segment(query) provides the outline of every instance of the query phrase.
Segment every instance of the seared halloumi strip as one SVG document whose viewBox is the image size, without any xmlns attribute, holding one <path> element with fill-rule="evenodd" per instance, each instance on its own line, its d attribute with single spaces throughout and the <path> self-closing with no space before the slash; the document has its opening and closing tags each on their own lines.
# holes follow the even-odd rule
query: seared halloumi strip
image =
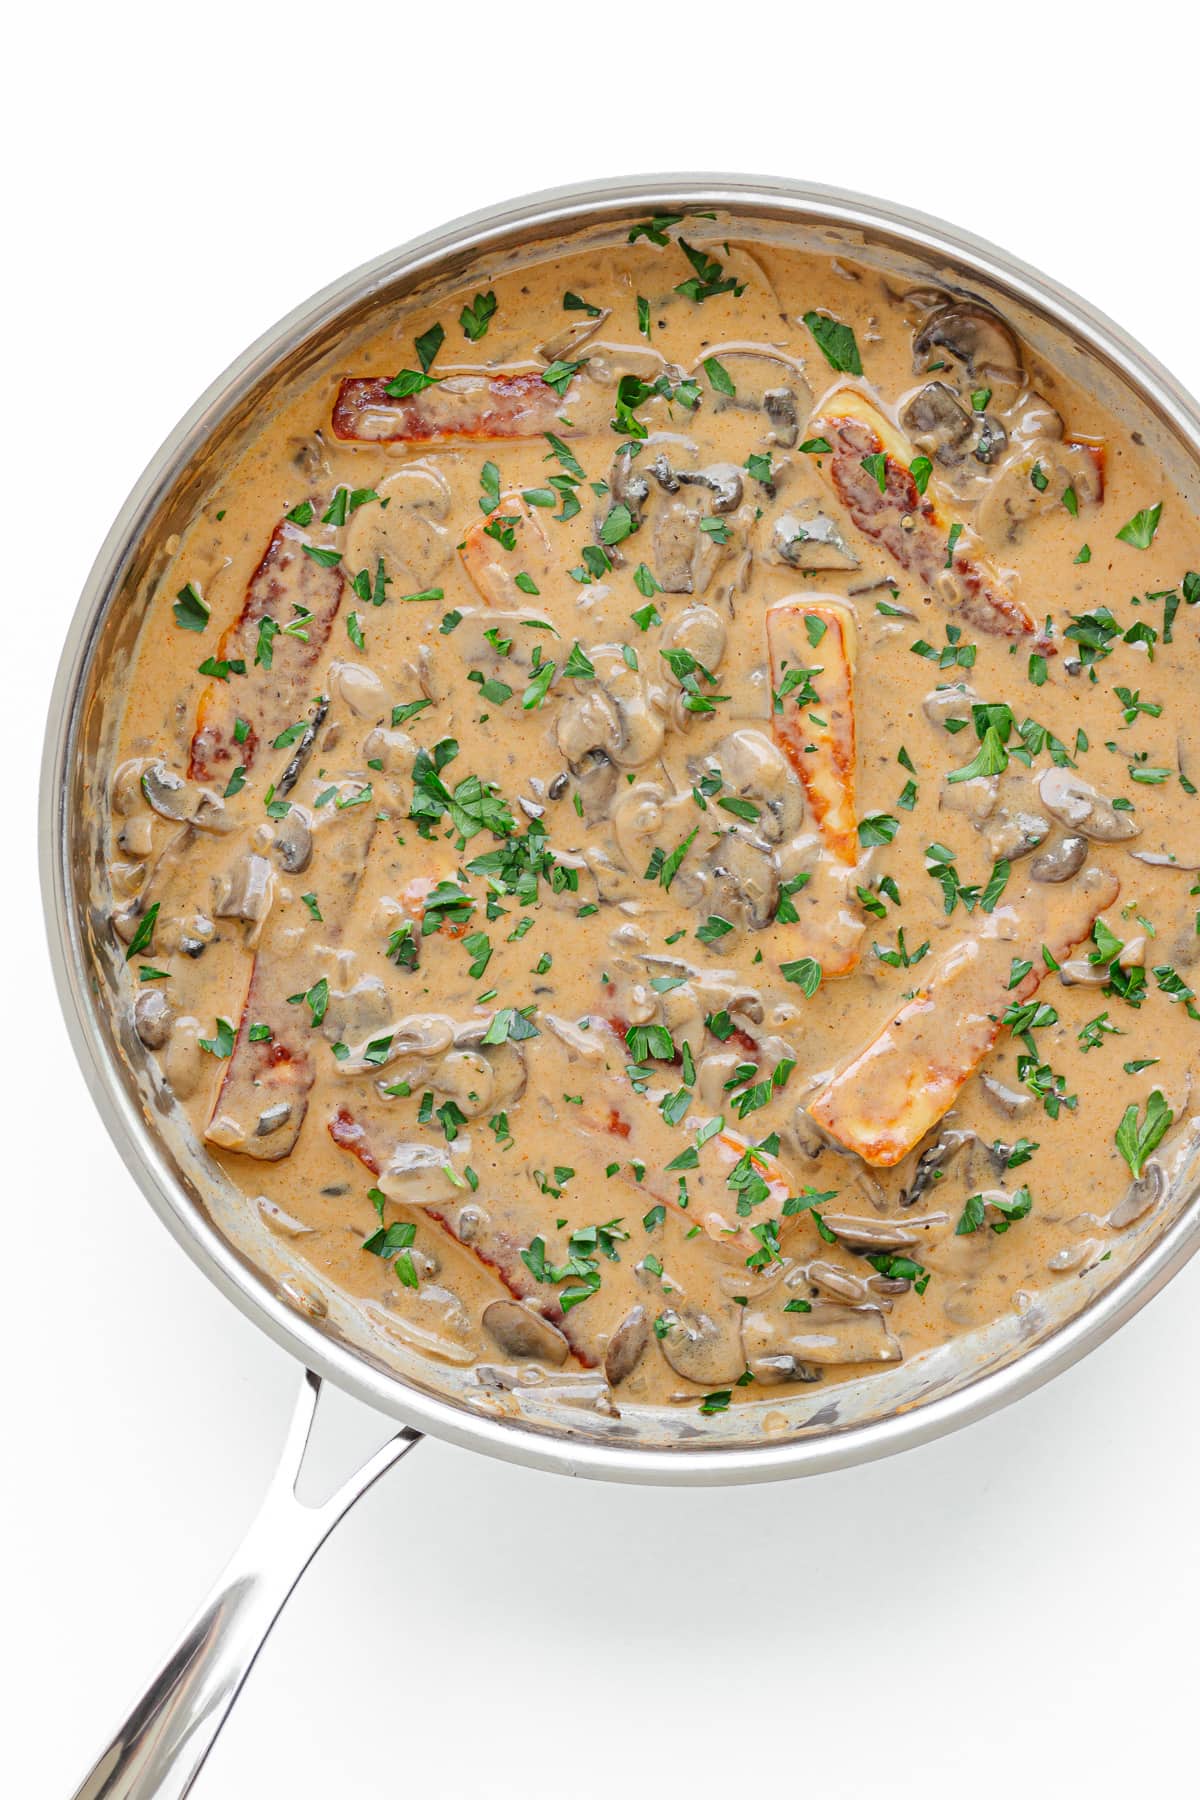
<svg viewBox="0 0 1200 1800">
<path fill-rule="evenodd" d="M 972 533 L 955 516 L 931 475 L 923 494 L 910 471 L 917 452 L 901 431 L 859 390 L 846 388 L 827 396 L 809 425 L 810 436 L 824 438 L 832 448 L 819 464 L 856 527 L 870 540 L 881 545 L 899 566 L 938 594 L 951 587 L 949 598 L 968 622 L 979 629 L 1008 637 L 1022 637 L 1036 632 L 1035 622 L 979 547 Z M 884 455 L 884 486 L 863 458 Z"/>
<path fill-rule="evenodd" d="M 489 607 L 519 611 L 527 610 L 532 601 L 517 585 L 517 574 L 527 574 L 540 591 L 550 571 L 550 539 L 540 518 L 518 490 L 503 493 L 493 510 L 466 530 L 459 552 L 466 574 Z"/>
<path fill-rule="evenodd" d="M 328 1043 L 318 1031 L 311 1008 L 298 997 L 311 987 L 322 957 L 342 942 L 374 837 L 378 817 L 370 800 L 357 801 L 361 785 L 353 777 L 344 782 L 337 802 L 313 814 L 319 845 L 330 849 L 330 865 L 349 871 L 352 877 L 323 889 L 319 926 L 295 894 L 290 905 L 277 898 L 261 929 L 235 1038 L 204 1135 L 207 1142 L 258 1160 L 275 1161 L 291 1153 L 302 1127 L 316 1074 L 313 1057 L 329 1053 Z M 265 1028 L 267 1035 L 250 1035 L 255 1027 Z"/>
<path fill-rule="evenodd" d="M 697 1224 L 714 1243 L 741 1259 L 760 1247 L 750 1230 L 753 1226 L 782 1219 L 784 1202 L 795 1190 L 781 1161 L 735 1125 L 692 1114 L 682 1127 L 667 1124 L 656 1097 L 596 1073 L 589 1082 L 586 1106 L 566 1123 L 579 1138 L 593 1142 L 597 1136 L 622 1140 L 622 1178 L 635 1162 L 642 1171 L 635 1183 L 640 1192 L 679 1211 L 689 1224 Z M 754 1203 L 740 1214 L 737 1203 L 752 1184 Z M 739 1185 L 730 1185 L 729 1178 L 749 1152 Z M 608 1028 L 626 1049 L 624 1033 L 609 1020 Z M 671 1168 L 682 1151 L 692 1158 L 688 1166 Z M 672 1065 L 662 1064 L 664 1079 L 669 1079 Z M 761 1178 L 761 1185 L 749 1183 L 752 1174 Z"/>
<path fill-rule="evenodd" d="M 223 678 L 215 678 L 200 696 L 190 751 L 188 775 L 200 781 L 217 780 L 240 764 L 243 775 L 282 730 L 291 725 L 310 703 L 313 670 L 329 637 L 347 585 L 339 567 L 320 560 L 333 552 L 310 544 L 305 532 L 285 518 L 274 530 L 263 557 L 251 577 L 240 612 L 221 635 L 213 662 L 227 669 Z"/>
<path fill-rule="evenodd" d="M 332 411 L 332 434 L 341 441 L 379 443 L 440 443 L 537 437 L 552 429 L 569 436 L 572 429 L 558 418 L 574 394 L 574 384 L 566 399 L 544 381 L 541 369 L 490 373 L 462 372 L 438 379 L 417 393 L 395 396 L 388 391 L 395 384 L 376 377 L 347 377 L 341 381 Z"/>
<path fill-rule="evenodd" d="M 772 721 L 774 736 L 801 780 L 824 841 L 841 862 L 853 866 L 859 855 L 855 798 L 855 754 L 854 666 L 856 638 L 854 616 L 845 602 L 827 596 L 793 597 L 771 606 L 766 613 L 766 632 L 771 664 L 773 700 Z"/>
<path fill-rule="evenodd" d="M 534 1242 L 541 1222 L 536 1213 L 514 1219 L 493 1216 L 495 1209 L 469 1209 L 470 1229 L 460 1216 L 465 1203 L 446 1178 L 442 1180 L 446 1197 L 409 1203 L 410 1216 L 430 1219 L 486 1269 L 490 1270 L 513 1298 L 525 1304 L 561 1332 L 575 1358 L 585 1367 L 594 1367 L 603 1357 L 603 1341 L 597 1341 L 586 1311 L 563 1312 L 554 1286 L 538 1282 L 520 1253 Z M 395 1129 L 342 1106 L 329 1120 L 326 1127 L 335 1145 L 355 1156 L 372 1177 L 386 1179 L 388 1163 L 399 1141 Z"/>
<path fill-rule="evenodd" d="M 1119 881 L 1107 871 L 1094 866 L 1063 886 L 1031 886 L 1016 904 L 999 907 L 978 930 L 956 942 L 939 960 L 923 989 L 895 1013 L 869 1044 L 818 1093 L 807 1108 L 816 1122 L 836 1140 L 874 1166 L 890 1167 L 899 1162 L 954 1103 L 962 1088 L 1000 1037 L 1007 1008 L 1031 998 L 1046 972 L 1043 945 L 1059 962 L 1090 933 L 1094 921 L 1119 893 Z M 1034 965 L 1014 991 L 1009 987 L 1012 963 L 1018 957 Z"/>
</svg>

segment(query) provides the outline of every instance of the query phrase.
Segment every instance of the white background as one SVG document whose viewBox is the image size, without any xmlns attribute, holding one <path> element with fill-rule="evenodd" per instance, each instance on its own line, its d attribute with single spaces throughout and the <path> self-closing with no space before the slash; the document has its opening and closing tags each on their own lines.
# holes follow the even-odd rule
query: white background
<svg viewBox="0 0 1200 1800">
<path fill-rule="evenodd" d="M 6 37 L 5 134 L 5 585 L 3 966 L 5 1070 L 3 1598 L 0 1792 L 17 1800 L 66 1795 L 231 1549 L 256 1504 L 281 1437 L 297 1373 L 178 1253 L 117 1163 L 77 1075 L 50 985 L 35 868 L 35 786 L 45 709 L 61 640 L 94 551 L 139 469 L 197 393 L 264 326 L 344 269 L 452 215 L 540 185 L 633 170 L 730 168 L 808 177 L 891 197 L 970 226 L 1087 294 L 1200 389 L 1194 208 L 1196 24 L 1184 8 L 1024 7 L 840 7 L 726 6 L 385 5 L 209 4 L 26 7 Z M 849 1800 L 884 1788 L 894 1797 L 1183 1793 L 1196 1718 L 1198 1264 L 1107 1346 L 1044 1392 L 946 1442 L 870 1468 L 773 1488 L 677 1493 L 573 1483 L 425 1444 L 349 1518 L 312 1569 L 267 1648 L 197 1791 L 223 1800 L 475 1796 L 793 1793 Z"/>
</svg>

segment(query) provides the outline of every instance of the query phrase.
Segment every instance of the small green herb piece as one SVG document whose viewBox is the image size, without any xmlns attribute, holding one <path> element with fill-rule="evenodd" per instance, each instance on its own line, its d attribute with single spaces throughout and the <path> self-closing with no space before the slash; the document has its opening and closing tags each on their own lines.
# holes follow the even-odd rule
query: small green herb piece
<svg viewBox="0 0 1200 1800">
<path fill-rule="evenodd" d="M 885 453 L 878 452 L 863 456 L 861 460 L 863 466 L 876 482 L 879 491 L 882 495 L 886 491 L 887 481 L 887 469 L 888 459 Z"/>
<path fill-rule="evenodd" d="M 210 609 L 193 583 L 189 581 L 179 592 L 172 607 L 176 624 L 182 629 L 200 633 L 204 631 L 209 621 Z"/>
<path fill-rule="evenodd" d="M 736 392 L 734 383 L 727 370 L 714 355 L 704 358 L 702 365 L 714 392 L 730 397 L 734 396 Z"/>
<path fill-rule="evenodd" d="M 436 323 L 413 341 L 414 342 L 422 372 L 427 374 L 445 339 L 445 332 L 440 323 Z"/>
<path fill-rule="evenodd" d="M 1116 533 L 1117 539 L 1141 550 L 1149 548 L 1157 531 L 1162 512 L 1161 500 L 1151 507 L 1140 510 Z"/>
<path fill-rule="evenodd" d="M 837 372 L 861 375 L 863 371 L 859 350 L 851 327 L 824 314 L 812 310 L 803 314 L 803 319 L 830 367 Z"/>
<path fill-rule="evenodd" d="M 786 980 L 799 986 L 808 998 L 812 998 L 820 986 L 823 972 L 820 964 L 810 956 L 781 964 L 781 973 Z"/>
<path fill-rule="evenodd" d="M 1141 1177 L 1146 1161 L 1164 1137 L 1174 1118 L 1174 1112 L 1168 1107 L 1162 1091 L 1155 1088 L 1146 1102 L 1146 1117 L 1139 1125 L 1137 1104 L 1132 1103 L 1128 1106 L 1116 1131 L 1114 1141 L 1136 1180 Z"/>
<path fill-rule="evenodd" d="M 161 902 L 155 901 L 146 911 L 139 923 L 125 953 L 125 961 L 129 961 L 136 955 L 150 949 Z"/>
<path fill-rule="evenodd" d="M 567 390 L 574 377 L 583 366 L 586 359 L 571 361 L 559 359 L 552 362 L 542 371 L 541 380 L 553 390 L 560 399 L 565 398 Z"/>
<path fill-rule="evenodd" d="M 212 1039 L 198 1039 L 199 1048 L 220 1059 L 228 1059 L 232 1053 L 236 1035 L 233 1025 L 229 1020 L 218 1017 L 216 1021 L 216 1032 Z"/>
<path fill-rule="evenodd" d="M 469 341 L 475 342 L 485 336 L 497 306 L 497 299 L 494 291 L 489 290 L 485 293 L 476 293 L 472 302 L 464 306 L 459 315 L 460 326 Z"/>
</svg>

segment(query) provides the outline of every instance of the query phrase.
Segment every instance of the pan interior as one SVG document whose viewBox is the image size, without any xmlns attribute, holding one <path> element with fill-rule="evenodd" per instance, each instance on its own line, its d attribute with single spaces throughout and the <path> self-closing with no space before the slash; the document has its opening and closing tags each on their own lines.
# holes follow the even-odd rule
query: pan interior
<svg viewBox="0 0 1200 1800">
<path fill-rule="evenodd" d="M 257 1212 L 208 1159 L 130 1028 L 125 961 L 108 928 L 107 821 L 125 674 L 147 609 L 205 495 L 251 443 L 267 416 L 316 375 L 344 362 L 347 345 L 375 329 L 380 312 L 417 293 L 425 298 L 550 258 L 564 245 L 594 248 L 623 243 L 632 220 L 679 201 L 676 192 L 644 189 L 637 196 L 591 195 L 509 214 L 489 228 L 451 229 L 433 242 L 354 275 L 284 324 L 222 380 L 170 442 L 126 510 L 94 571 L 60 681 L 59 709 L 51 720 L 47 802 L 54 820 L 46 853 L 62 915 L 56 953 L 77 1040 L 107 1121 L 155 1204 L 188 1249 L 247 1311 L 299 1354 L 402 1415 L 471 1440 L 474 1421 L 602 1450 L 744 1452 L 793 1447 L 795 1468 L 805 1467 L 805 1447 L 842 1438 L 845 1460 L 885 1421 L 939 1407 L 989 1381 L 1000 1398 L 999 1373 L 1051 1344 L 1071 1321 L 1106 1309 L 1116 1317 L 1115 1296 L 1138 1280 L 1167 1237 L 1187 1229 L 1194 1161 L 1191 1139 L 1178 1155 L 1168 1201 L 1114 1244 L 1111 1257 L 1068 1284 L 1038 1292 L 1029 1309 L 890 1369 L 782 1401 L 769 1397 L 699 1420 L 693 1408 L 599 1410 L 600 1384 L 557 1382 L 551 1374 L 507 1390 L 482 1384 L 474 1372 L 421 1358 L 319 1278 L 299 1253 L 266 1231 Z M 906 285 L 934 281 L 980 294 L 1002 309 L 1033 351 L 1088 385 L 1128 429 L 1141 433 L 1192 506 L 1197 500 L 1197 449 L 1182 412 L 1122 365 L 1121 346 L 1092 338 L 1086 319 L 1069 322 L 1052 292 L 1043 301 L 1019 270 L 1009 280 L 928 233 L 848 208 L 842 220 L 791 190 L 724 189 L 686 195 L 690 208 L 716 211 L 718 229 L 745 242 L 848 255 Z M 483 1433 L 492 1448 L 504 1448 L 504 1433 Z"/>
</svg>

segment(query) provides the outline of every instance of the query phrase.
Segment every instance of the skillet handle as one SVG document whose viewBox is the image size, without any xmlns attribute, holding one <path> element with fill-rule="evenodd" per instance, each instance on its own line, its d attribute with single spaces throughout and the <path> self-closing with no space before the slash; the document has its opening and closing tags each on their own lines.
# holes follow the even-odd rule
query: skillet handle
<svg viewBox="0 0 1200 1800">
<path fill-rule="evenodd" d="M 281 1609 L 329 1532 L 377 1479 L 421 1440 L 421 1434 L 409 1428 L 398 1431 L 321 1505 L 309 1507 L 294 1492 L 303 1467 L 322 1387 L 321 1377 L 306 1369 L 282 1456 L 256 1518 L 215 1586 L 75 1795 L 77 1800 L 180 1800 L 188 1793 Z"/>
</svg>

